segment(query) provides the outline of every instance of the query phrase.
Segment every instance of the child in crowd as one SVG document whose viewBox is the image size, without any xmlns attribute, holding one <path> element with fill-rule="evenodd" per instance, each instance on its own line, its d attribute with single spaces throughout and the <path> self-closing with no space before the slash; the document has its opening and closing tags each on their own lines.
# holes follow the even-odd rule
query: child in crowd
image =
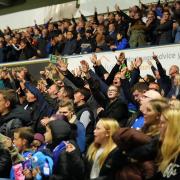
<svg viewBox="0 0 180 180">
<path fill-rule="evenodd" d="M 17 148 L 19 153 L 23 156 L 24 160 L 21 163 L 13 165 L 11 173 L 11 179 L 28 178 L 33 178 L 37 180 L 44 179 L 48 178 L 52 173 L 53 161 L 50 156 L 48 156 L 39 151 L 35 152 L 33 150 L 31 147 L 31 145 L 34 140 L 34 134 L 32 129 L 28 127 L 21 127 L 23 128 L 19 128 L 14 131 L 14 138 L 13 142 L 14 144 Z"/>
<path fill-rule="evenodd" d="M 42 133 L 37 133 L 34 135 L 34 139 L 31 145 L 33 150 L 36 151 L 40 150 L 45 148 L 46 144 L 45 145 L 45 140 L 44 135 L 40 134 Z"/>
</svg>

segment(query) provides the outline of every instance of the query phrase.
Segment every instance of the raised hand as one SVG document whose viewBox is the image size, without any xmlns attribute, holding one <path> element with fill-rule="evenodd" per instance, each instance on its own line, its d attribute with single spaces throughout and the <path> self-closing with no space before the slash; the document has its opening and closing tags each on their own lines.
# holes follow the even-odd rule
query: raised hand
<svg viewBox="0 0 180 180">
<path fill-rule="evenodd" d="M 125 60 L 125 53 L 123 52 L 121 52 L 118 57 L 116 55 L 117 62 L 119 65 L 123 64 Z"/>
<path fill-rule="evenodd" d="M 128 71 L 132 71 L 134 68 L 134 63 L 135 62 L 131 61 L 128 69 L 130 70 Z"/>
<path fill-rule="evenodd" d="M 117 11 L 121 11 L 120 10 L 119 4 L 118 6 L 116 2 L 115 7 L 116 12 Z"/>
<path fill-rule="evenodd" d="M 134 61 L 134 66 L 135 68 L 139 68 L 141 66 L 142 62 L 142 57 L 137 57 Z"/>
<path fill-rule="evenodd" d="M 70 152 L 72 152 L 76 149 L 74 145 L 73 144 L 68 142 L 64 142 L 66 146 L 66 152 L 72 153 Z"/>
<path fill-rule="evenodd" d="M 79 10 L 79 13 L 82 14 L 81 10 Z"/>
<path fill-rule="evenodd" d="M 94 12 L 97 12 L 97 7 L 95 5 L 94 10 Z"/>
<path fill-rule="evenodd" d="M 49 20 L 49 22 L 52 21 L 53 17 L 52 16 Z"/>
<path fill-rule="evenodd" d="M 16 73 L 17 77 L 18 80 L 23 82 L 25 79 L 24 80 L 25 76 L 24 78 L 25 75 L 19 72 Z"/>
<path fill-rule="evenodd" d="M 92 58 L 91 56 L 90 59 L 94 66 L 99 66 L 101 63 L 101 61 L 97 59 L 97 58 L 96 54 L 92 54 Z"/>
<path fill-rule="evenodd" d="M 49 117 L 44 117 L 44 118 L 40 120 L 42 121 L 40 121 L 43 126 L 45 126 L 51 121 Z"/>
<path fill-rule="evenodd" d="M 147 60 L 147 63 L 151 66 L 153 66 L 152 62 L 149 60 Z"/>
<path fill-rule="evenodd" d="M 68 64 L 64 63 L 64 61 L 60 60 L 57 61 L 57 62 L 59 70 L 63 72 L 66 72 L 68 68 Z"/>
<path fill-rule="evenodd" d="M 87 74 L 89 71 L 89 65 L 87 61 L 83 60 L 79 63 L 81 63 L 81 68 L 83 73 Z"/>
<path fill-rule="evenodd" d="M 109 6 L 107 6 L 107 13 L 111 12 L 109 10 Z"/>
<path fill-rule="evenodd" d="M 158 57 L 153 51 L 153 57 L 152 55 L 153 61 L 154 59 L 157 63 L 158 59 Z"/>
</svg>

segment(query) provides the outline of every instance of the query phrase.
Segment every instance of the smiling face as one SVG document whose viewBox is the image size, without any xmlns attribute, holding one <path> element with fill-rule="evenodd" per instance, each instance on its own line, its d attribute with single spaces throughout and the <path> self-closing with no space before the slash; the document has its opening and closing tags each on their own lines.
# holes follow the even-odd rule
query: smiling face
<svg viewBox="0 0 180 180">
<path fill-rule="evenodd" d="M 113 100 L 117 98 L 118 98 L 119 94 L 118 88 L 116 86 L 112 85 L 110 86 L 109 87 L 107 93 L 107 95 L 109 99 L 109 100 Z"/>
</svg>

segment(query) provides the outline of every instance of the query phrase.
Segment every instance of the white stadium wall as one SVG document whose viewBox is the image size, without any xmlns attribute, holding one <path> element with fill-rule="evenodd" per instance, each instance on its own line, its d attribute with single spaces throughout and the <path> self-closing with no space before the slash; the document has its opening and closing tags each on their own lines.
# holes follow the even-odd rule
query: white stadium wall
<svg viewBox="0 0 180 180">
<path fill-rule="evenodd" d="M 179 66 L 180 68 L 180 45 L 175 44 L 177 45 L 172 45 L 160 46 L 144 48 L 132 49 L 122 51 L 126 54 L 127 62 L 128 64 L 137 57 L 142 57 L 143 61 L 143 63 L 140 69 L 141 75 L 142 77 L 146 75 L 147 74 L 152 74 L 151 68 L 150 67 L 147 62 L 147 60 L 152 60 L 152 63 L 155 65 L 154 61 L 152 59 L 153 52 L 157 55 L 164 68 L 165 68 L 168 74 L 169 67 L 174 64 Z M 121 51 L 117 51 L 115 52 L 110 52 L 98 53 L 97 56 L 99 60 L 100 58 L 102 63 L 105 68 L 106 68 L 109 73 L 117 61 L 116 60 L 115 56 L 118 56 Z M 87 60 L 91 66 L 92 68 L 92 64 L 90 61 L 91 54 L 86 54 L 88 55 L 82 55 L 70 56 L 68 59 L 69 66 L 68 64 L 69 69 L 73 70 L 74 68 L 79 66 L 81 60 Z"/>
<path fill-rule="evenodd" d="M 69 2 L 67 3 L 49 6 L 44 7 L 30 10 L 22 11 L 10 14 L 0 16 L 0 29 L 7 28 L 5 27 L 9 26 L 13 29 L 26 28 L 24 27 L 33 26 L 34 24 L 34 19 L 38 20 L 37 21 L 37 24 L 43 24 L 51 17 L 53 17 L 53 21 L 55 21 L 59 20 L 63 18 L 71 18 L 72 14 L 76 17 L 80 17 L 79 10 L 81 10 L 84 15 L 87 16 L 92 15 L 94 12 L 94 8 L 96 5 L 99 14 L 100 13 L 105 13 L 107 12 L 106 7 L 109 6 L 110 10 L 110 11 L 114 11 L 114 5 L 117 3 L 121 8 L 122 9 L 127 9 L 131 6 L 135 5 L 139 5 L 139 0 L 132 0 L 128 1 L 122 0 L 79 0 L 79 9 L 76 8 L 76 1 Z M 157 2 L 157 0 L 142 0 L 143 3 L 146 3 Z"/>
<path fill-rule="evenodd" d="M 143 63 L 141 67 L 140 68 L 141 75 L 142 77 L 146 75 L 147 74 L 152 74 L 151 68 L 150 67 L 147 62 L 147 60 L 152 60 L 152 61 L 155 66 L 154 60 L 153 62 L 152 57 L 153 52 L 157 55 L 164 68 L 166 69 L 167 73 L 171 65 L 178 65 L 180 68 L 180 45 L 176 44 L 172 45 L 171 45 L 152 47 L 144 48 L 132 49 L 124 50 L 123 52 L 125 53 L 127 60 L 128 64 L 134 59 L 137 57 L 142 57 L 143 59 Z M 109 52 L 97 53 L 97 57 L 101 60 L 102 65 L 106 68 L 109 73 L 117 61 L 116 60 L 115 56 L 118 56 L 121 51 L 117 51 L 115 52 Z M 92 67 L 92 64 L 90 60 L 91 54 L 84 54 L 86 55 L 82 55 L 68 56 L 68 66 L 69 70 L 73 70 L 78 67 L 80 66 L 80 61 L 83 60 L 87 60 L 89 63 L 90 67 Z M 44 66 L 48 64 L 46 63 L 49 62 L 49 59 L 40 59 L 42 60 L 37 60 L 20 62 L 16 62 L 5 64 L 0 64 L 0 67 L 5 66 L 14 66 L 23 65 L 25 66 L 29 64 L 32 66 L 30 67 L 34 67 L 39 63 L 44 63 Z M 38 74 L 40 70 L 37 69 Z"/>
</svg>

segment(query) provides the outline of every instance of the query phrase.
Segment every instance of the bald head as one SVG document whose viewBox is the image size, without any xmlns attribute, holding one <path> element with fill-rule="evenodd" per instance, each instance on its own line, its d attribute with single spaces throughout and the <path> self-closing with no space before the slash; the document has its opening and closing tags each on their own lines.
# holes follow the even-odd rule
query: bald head
<svg viewBox="0 0 180 180">
<path fill-rule="evenodd" d="M 179 67 L 176 65 L 172 65 L 169 70 L 169 74 L 173 79 L 178 73 L 179 75 Z"/>
<path fill-rule="evenodd" d="M 148 100 L 157 99 L 161 99 L 162 97 L 160 93 L 154 90 L 150 90 L 146 91 L 143 95 L 145 97 L 143 98 Z"/>
<path fill-rule="evenodd" d="M 142 113 L 145 108 L 147 104 L 150 100 L 157 99 L 162 99 L 162 97 L 160 93 L 154 90 L 149 90 L 144 93 L 142 99 L 141 97 L 140 105 L 141 103 L 140 108 L 140 110 Z"/>
</svg>

